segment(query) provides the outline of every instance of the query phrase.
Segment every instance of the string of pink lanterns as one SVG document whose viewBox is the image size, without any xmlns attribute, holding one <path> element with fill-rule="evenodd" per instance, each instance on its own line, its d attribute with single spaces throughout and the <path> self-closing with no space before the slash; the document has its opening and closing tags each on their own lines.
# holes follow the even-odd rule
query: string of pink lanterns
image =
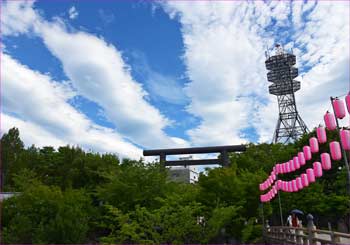
<svg viewBox="0 0 350 245">
<path fill-rule="evenodd" d="M 309 140 L 309 145 L 303 147 L 303 151 L 300 152 L 290 160 L 284 163 L 279 163 L 274 166 L 268 178 L 263 183 L 259 184 L 260 191 L 264 191 L 270 188 L 270 189 L 267 193 L 260 195 L 260 202 L 269 202 L 277 195 L 278 191 L 291 192 L 297 192 L 308 186 L 323 175 L 323 170 L 330 170 L 332 166 L 332 160 L 338 161 L 342 159 L 341 145 L 345 151 L 350 151 L 350 130 L 346 129 L 340 129 L 340 136 L 341 146 L 338 141 L 333 141 L 329 143 L 330 153 L 320 153 L 321 162 L 317 161 L 313 163 L 312 168 L 307 168 L 306 171 L 296 178 L 289 181 L 277 180 L 277 175 L 282 174 L 290 173 L 300 169 L 300 167 L 305 165 L 307 161 L 312 159 L 312 154 L 319 153 L 319 144 L 323 144 L 327 142 L 327 136 L 325 127 L 319 126 L 316 130 L 316 137 L 311 137 Z M 343 119 L 346 115 L 345 103 L 349 114 L 350 114 L 350 92 L 345 98 L 345 102 L 337 98 L 332 101 L 334 109 L 335 115 L 328 111 L 325 113 L 324 118 L 326 128 L 331 131 L 337 129 L 336 118 Z"/>
</svg>

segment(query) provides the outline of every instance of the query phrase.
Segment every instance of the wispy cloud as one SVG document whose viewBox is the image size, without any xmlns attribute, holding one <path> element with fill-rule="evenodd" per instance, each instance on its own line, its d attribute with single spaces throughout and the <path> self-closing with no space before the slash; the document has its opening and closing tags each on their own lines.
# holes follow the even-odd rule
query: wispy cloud
<svg viewBox="0 0 350 245">
<path fill-rule="evenodd" d="M 251 140 L 250 133 L 256 132 L 258 141 L 270 141 L 276 124 L 278 113 L 276 98 L 268 93 L 268 85 L 264 63 L 266 47 L 272 47 L 275 42 L 280 42 L 297 55 L 302 89 L 296 93 L 298 109 L 309 127 L 316 126 L 322 119 L 322 115 L 329 106 L 329 96 L 343 94 L 349 89 L 349 3 L 341 2 L 309 1 L 305 3 L 301 1 L 284 2 L 280 1 L 230 2 L 225 1 L 192 3 L 184 1 L 171 1 L 160 4 L 170 17 L 180 22 L 184 46 L 183 60 L 186 66 L 185 76 L 190 82 L 185 84 L 176 77 L 161 73 L 145 61 L 139 66 L 131 66 L 123 59 L 122 52 L 102 38 L 89 33 L 68 28 L 64 22 L 57 18 L 51 21 L 46 20 L 36 11 L 33 1 L 9 1 L 3 4 L 1 23 L 3 35 L 8 36 L 24 34 L 39 36 L 48 49 L 61 63 L 65 74 L 71 82 L 72 90 L 65 90 L 75 94 L 56 92 L 56 96 L 81 96 L 98 104 L 107 120 L 113 123 L 116 130 L 100 127 L 66 103 L 69 99 L 65 97 L 59 101 L 73 112 L 66 114 L 66 109 L 62 110 L 65 119 L 82 125 L 83 131 L 76 132 L 68 122 L 62 122 L 49 111 L 47 118 L 35 112 L 28 114 L 29 109 L 17 101 L 7 97 L 5 119 L 14 124 L 24 127 L 33 132 L 43 129 L 43 136 L 35 139 L 39 140 L 48 137 L 53 144 L 74 142 L 79 143 L 74 136 L 82 134 L 82 144 L 104 150 L 114 149 L 130 151 L 132 155 L 140 150 L 129 142 L 149 148 L 154 147 L 173 147 L 191 145 L 205 145 L 241 143 Z M 187 130 L 191 142 L 166 134 L 165 129 L 180 122 L 173 123 L 160 110 L 150 103 L 151 96 L 164 102 L 183 107 L 200 122 L 194 127 Z M 16 86 L 11 90 L 21 92 L 22 81 L 27 81 L 29 77 L 20 77 L 15 71 L 9 86 Z M 102 9 L 99 14 L 106 24 L 114 21 L 114 15 Z M 132 75 L 131 69 L 138 69 L 146 82 L 143 86 Z M 56 86 L 52 91 L 62 91 L 48 76 L 47 82 Z M 34 103 L 50 103 L 35 94 L 41 100 Z M 33 75 L 30 79 L 47 84 Z M 14 63 L 21 67 L 20 61 L 13 60 Z M 53 107 L 61 108 L 54 102 Z M 24 70 L 31 70 L 24 66 Z"/>
<path fill-rule="evenodd" d="M 302 116 L 311 128 L 321 119 L 330 95 L 336 95 L 349 89 L 349 69 L 344 68 L 349 66 L 349 3 L 315 2 L 311 1 L 304 3 L 298 1 L 288 2 L 275 1 L 267 2 L 199 2 L 195 4 L 187 2 L 170 1 L 161 5 L 171 18 L 178 19 L 182 26 L 182 33 L 185 45 L 184 58 L 188 75 L 191 81 L 186 88 L 187 96 L 192 100 L 187 111 L 202 119 L 201 123 L 198 127 L 188 130 L 192 141 L 196 144 L 229 143 L 242 142 L 240 136 L 242 131 L 254 127 L 259 136 L 259 141 L 270 141 L 274 130 L 278 115 L 276 98 L 268 93 L 268 86 L 264 64 L 266 47 L 272 47 L 275 42 L 281 42 L 294 51 L 300 63 L 309 69 L 299 67 L 302 74 L 302 90 L 296 94 L 297 102 Z M 310 102 L 311 97 L 317 102 Z M 337 76 L 333 73 L 337 69 Z"/>
<path fill-rule="evenodd" d="M 39 146 L 52 145 L 56 147 L 61 145 L 70 144 L 78 145 L 86 149 L 91 149 L 102 152 L 113 152 L 118 154 L 123 157 L 139 158 L 142 151 L 130 143 L 126 142 L 121 135 L 111 129 L 97 125 L 89 119 L 83 114 L 79 112 L 66 101 L 75 96 L 75 92 L 70 89 L 70 86 L 54 81 L 48 76 L 32 70 L 6 54 L 2 54 L 1 70 L 7 72 L 2 72 L 1 77 L 3 91 L 7 91 L 2 94 L 3 106 L 3 114 L 1 116 L 1 129 L 6 130 L 14 126 L 18 127 L 23 135 L 24 142 L 28 145 L 35 144 Z"/>
<path fill-rule="evenodd" d="M 71 19 L 75 19 L 77 18 L 79 14 L 75 7 L 76 6 L 72 6 L 69 10 L 68 12 L 70 20 Z"/>
<path fill-rule="evenodd" d="M 180 105 L 184 105 L 189 102 L 184 90 L 184 83 L 183 79 L 168 75 L 163 74 L 153 69 L 150 65 L 145 55 L 140 51 L 135 51 L 131 54 L 134 61 L 132 65 L 133 70 L 141 77 L 143 78 L 147 90 L 150 97 L 154 99 L 172 104 Z"/>
<path fill-rule="evenodd" d="M 38 13 L 33 10 L 33 5 L 26 2 L 7 2 L 4 7 L 5 18 L 1 20 L 7 28 L 6 35 L 12 35 L 20 33 L 27 33 L 29 29 L 34 31 L 30 34 L 40 36 L 44 43 L 51 53 L 59 59 L 62 64 L 64 73 L 71 81 L 72 85 L 76 90 L 77 94 L 95 102 L 104 109 L 106 117 L 114 124 L 118 132 L 125 138 L 136 144 L 149 148 L 154 147 L 168 147 L 180 146 L 187 144 L 184 140 L 174 137 L 168 136 L 163 130 L 171 123 L 160 111 L 145 100 L 147 94 L 140 84 L 133 79 L 130 73 L 130 68 L 124 61 L 119 51 L 113 45 L 106 42 L 101 38 L 92 35 L 85 32 L 72 30 L 68 31 L 62 21 L 58 19 L 52 22 L 45 21 Z M 21 14 L 30 16 L 31 22 L 24 24 L 19 21 Z"/>
<path fill-rule="evenodd" d="M 111 12 L 101 9 L 99 9 L 98 12 L 99 16 L 101 19 L 105 24 L 109 24 L 113 22 L 115 19 L 115 15 Z"/>
</svg>

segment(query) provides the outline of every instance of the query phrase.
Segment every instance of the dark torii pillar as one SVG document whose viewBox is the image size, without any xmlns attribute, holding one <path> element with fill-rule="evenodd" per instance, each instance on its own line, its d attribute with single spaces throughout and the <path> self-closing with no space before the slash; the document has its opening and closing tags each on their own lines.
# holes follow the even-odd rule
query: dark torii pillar
<svg viewBox="0 0 350 245">
<path fill-rule="evenodd" d="M 229 161 L 228 152 L 225 150 L 221 152 L 221 156 L 222 166 L 224 167 L 228 167 L 229 165 Z"/>
</svg>

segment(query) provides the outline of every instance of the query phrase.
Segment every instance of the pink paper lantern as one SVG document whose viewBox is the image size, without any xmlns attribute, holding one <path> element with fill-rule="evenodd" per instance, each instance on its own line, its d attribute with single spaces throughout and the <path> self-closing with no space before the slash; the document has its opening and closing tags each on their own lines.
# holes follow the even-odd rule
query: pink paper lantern
<svg viewBox="0 0 350 245">
<path fill-rule="evenodd" d="M 342 145 L 344 150 L 350 150 L 350 130 L 342 129 L 340 131 L 340 137 Z"/>
<path fill-rule="evenodd" d="M 308 168 L 306 171 L 308 182 L 311 183 L 315 182 L 315 178 L 314 171 L 312 168 Z"/>
<path fill-rule="evenodd" d="M 320 162 L 314 162 L 313 164 L 313 168 L 315 177 L 321 177 L 323 175 L 322 166 Z"/>
<path fill-rule="evenodd" d="M 297 192 L 298 191 L 297 182 L 296 184 L 296 179 L 294 179 L 293 181 L 292 179 L 292 184 L 293 192 Z"/>
<path fill-rule="evenodd" d="M 346 95 L 345 100 L 347 105 L 347 109 L 350 115 L 350 91 L 347 96 Z"/>
<path fill-rule="evenodd" d="M 295 169 L 299 169 L 300 168 L 299 159 L 296 155 L 294 158 L 293 156 L 293 161 L 295 168 Z"/>
<path fill-rule="evenodd" d="M 282 180 L 278 180 L 277 183 L 277 188 L 278 190 L 282 189 Z"/>
<path fill-rule="evenodd" d="M 325 124 L 328 130 L 333 130 L 337 128 L 335 127 L 337 127 L 335 118 L 334 114 L 327 111 L 325 115 L 324 114 L 324 118 Z"/>
<path fill-rule="evenodd" d="M 279 170 L 281 174 L 285 173 L 283 171 L 283 164 L 279 164 Z"/>
<path fill-rule="evenodd" d="M 341 150 L 339 142 L 335 141 L 332 141 L 330 144 L 330 148 L 331 156 L 333 160 L 341 160 L 342 157 Z"/>
<path fill-rule="evenodd" d="M 309 184 L 308 178 L 307 174 L 303 173 L 302 175 L 301 173 L 301 179 L 303 187 L 307 187 Z"/>
<path fill-rule="evenodd" d="M 281 174 L 285 173 L 283 171 L 283 164 L 279 164 L 279 173 Z"/>
<path fill-rule="evenodd" d="M 333 101 L 333 104 L 336 117 L 340 119 L 344 118 L 346 114 L 345 107 L 345 105 L 343 101 L 338 99 L 339 98 L 335 98 Z"/>
<path fill-rule="evenodd" d="M 329 154 L 327 153 L 322 153 L 321 155 L 321 159 L 322 167 L 324 170 L 328 170 L 331 169 L 331 159 Z"/>
<path fill-rule="evenodd" d="M 269 195 L 265 194 L 264 196 L 265 196 L 264 200 L 265 198 L 265 202 L 269 202 L 270 200 L 269 199 Z"/>
<path fill-rule="evenodd" d="M 283 164 L 282 162 L 280 165 L 279 163 L 280 173 L 283 174 L 284 173 Z"/>
<path fill-rule="evenodd" d="M 303 147 L 303 151 L 305 159 L 306 160 L 311 160 L 312 156 L 311 152 L 311 148 L 309 146 L 305 146 Z"/>
<path fill-rule="evenodd" d="M 286 184 L 286 190 L 287 192 L 291 192 L 289 181 L 287 181 Z"/>
<path fill-rule="evenodd" d="M 316 129 L 317 138 L 319 143 L 326 143 L 327 141 L 326 131 L 324 127 L 320 126 Z"/>
<path fill-rule="evenodd" d="M 289 162 L 285 162 L 284 165 L 285 163 L 285 171 L 286 169 L 285 173 L 289 173 L 290 171 L 289 166 Z"/>
<path fill-rule="evenodd" d="M 299 163 L 301 166 L 305 165 L 306 161 L 305 162 L 305 157 L 303 152 L 299 152 L 298 155 Z"/>
<path fill-rule="evenodd" d="M 296 180 L 297 186 L 299 190 L 303 189 L 303 186 L 301 177 L 297 177 Z"/>
<path fill-rule="evenodd" d="M 289 160 L 290 171 L 293 172 L 295 171 L 295 166 L 293 160 Z"/>
<path fill-rule="evenodd" d="M 319 151 L 319 147 L 317 139 L 314 137 L 313 137 L 309 139 L 309 143 L 311 150 L 312 153 L 317 153 Z"/>
<path fill-rule="evenodd" d="M 272 173 L 272 180 L 275 181 L 276 179 L 276 174 L 274 173 Z"/>
<path fill-rule="evenodd" d="M 292 172 L 291 171 L 291 170 L 289 162 L 286 162 L 286 173 Z"/>
<path fill-rule="evenodd" d="M 292 189 L 291 183 L 292 182 L 288 181 L 286 182 L 287 192 L 292 192 L 292 190 L 291 187 Z"/>
</svg>

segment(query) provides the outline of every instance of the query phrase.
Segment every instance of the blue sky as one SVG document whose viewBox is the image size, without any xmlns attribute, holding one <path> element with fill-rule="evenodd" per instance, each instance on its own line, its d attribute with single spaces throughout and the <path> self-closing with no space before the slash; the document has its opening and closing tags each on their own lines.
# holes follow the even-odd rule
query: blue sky
<svg viewBox="0 0 350 245">
<path fill-rule="evenodd" d="M 175 135 L 187 139 L 185 132 L 186 128 L 195 126 L 197 120 L 184 110 L 188 100 L 182 91 L 174 95 L 168 92 L 172 86 L 181 89 L 188 80 L 184 77 L 185 67 L 181 59 L 181 55 L 183 51 L 183 46 L 179 23 L 170 19 L 167 14 L 159 9 L 154 11 L 153 4 L 128 1 L 117 3 L 107 1 L 103 3 L 93 2 L 86 3 L 79 1 L 65 1 L 59 4 L 45 1 L 40 1 L 35 4 L 36 9 L 42 12 L 45 19 L 51 20 L 59 16 L 71 27 L 77 30 L 83 30 L 94 35 L 102 37 L 105 41 L 114 45 L 122 52 L 123 58 L 130 67 L 132 76 L 145 87 L 149 94 L 149 102 L 158 108 L 168 117 L 178 123 L 173 127 L 168 127 L 164 130 L 171 135 Z M 38 37 L 19 37 L 4 38 L 5 49 L 15 58 L 20 60 L 32 69 L 45 73 L 50 73 L 51 77 L 58 81 L 69 79 L 64 74 L 59 60 L 53 56 Z M 72 105 L 78 108 L 100 125 L 115 128 L 113 124 L 100 115 L 99 111 L 104 110 L 99 105 L 78 95 L 71 101 Z M 151 86 L 157 82 L 150 79 L 166 80 L 162 82 L 174 81 L 171 84 L 167 83 L 160 87 Z M 73 6 L 79 14 L 73 19 L 69 17 L 69 11 Z"/>
<path fill-rule="evenodd" d="M 192 3 L 184 1 L 64 1 L 60 2 L 40 1 L 33 2 L 7 1 L 1 11 L 2 44 L 2 132 L 13 126 L 19 127 L 25 144 L 48 145 L 58 146 L 66 144 L 79 145 L 86 149 L 102 152 L 113 152 L 126 157 L 139 158 L 142 149 L 176 147 L 267 142 L 271 141 L 278 114 L 276 98 L 268 94 L 268 85 L 264 63 L 264 51 L 278 42 L 297 56 L 302 89 L 296 94 L 298 109 L 309 128 L 313 128 L 321 121 L 324 111 L 328 109 L 328 96 L 344 95 L 349 89 L 349 2 L 306 1 L 230 2 L 225 1 Z"/>
</svg>

